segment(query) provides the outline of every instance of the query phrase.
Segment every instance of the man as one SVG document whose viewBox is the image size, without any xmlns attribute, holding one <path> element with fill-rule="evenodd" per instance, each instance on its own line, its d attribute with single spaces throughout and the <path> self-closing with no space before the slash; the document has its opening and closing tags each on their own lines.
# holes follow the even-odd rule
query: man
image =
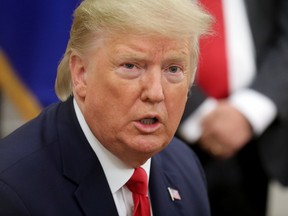
<svg viewBox="0 0 288 216">
<path fill-rule="evenodd" d="M 249 1 L 239 0 L 232 1 L 204 0 L 201 2 L 216 16 L 221 9 L 224 13 L 218 17 L 216 24 L 217 30 L 214 37 L 202 42 L 201 55 L 205 51 L 207 55 L 202 55 L 203 64 L 199 68 L 199 83 L 192 91 L 192 98 L 188 101 L 182 124 L 179 131 L 179 136 L 191 144 L 198 143 L 193 148 L 201 147 L 198 152 L 206 173 L 211 204 L 212 215 L 255 216 L 262 216 L 266 214 L 267 191 L 268 177 L 279 181 L 284 185 L 288 185 L 287 159 L 288 103 L 287 89 L 288 83 L 288 1 L 280 0 Z M 215 89 L 222 88 L 219 95 L 203 87 L 211 87 L 214 83 Z M 218 81 L 223 71 L 227 71 L 226 78 L 227 83 Z M 223 40 L 218 49 L 214 49 L 210 46 L 217 40 Z M 217 61 L 213 61 L 209 58 L 213 55 L 217 57 Z M 205 74 L 205 68 L 209 79 L 204 79 Z M 215 71 L 215 79 L 209 81 Z M 226 54 L 221 57 L 222 51 Z M 225 26 L 220 28 L 221 23 Z"/>
<path fill-rule="evenodd" d="M 128 0 L 124 1 L 114 0 L 86 0 L 74 11 L 74 19 L 66 52 L 58 68 L 56 91 L 63 102 L 51 105 L 36 118 L 2 140 L 0 144 L 0 215 L 50 215 L 108 215 L 139 215 L 138 211 L 146 211 L 141 215 L 167 216 L 186 215 L 209 216 L 209 207 L 204 176 L 196 156 L 181 142 L 173 137 L 182 115 L 197 64 L 198 37 L 209 28 L 210 16 L 190 0 Z M 149 176 L 149 193 L 144 189 L 138 194 L 131 189 L 131 179 L 139 178 L 138 170 L 144 183 L 137 183 L 145 186 Z"/>
</svg>

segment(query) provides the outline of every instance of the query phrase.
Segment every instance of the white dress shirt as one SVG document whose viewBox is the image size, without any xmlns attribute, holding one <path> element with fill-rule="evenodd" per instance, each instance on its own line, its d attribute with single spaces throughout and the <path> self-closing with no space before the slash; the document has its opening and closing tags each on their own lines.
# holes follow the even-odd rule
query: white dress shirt
<svg viewBox="0 0 288 216">
<path fill-rule="evenodd" d="M 73 103 L 78 121 L 88 141 L 98 158 L 104 171 L 107 180 L 112 194 L 114 199 L 114 200 L 119 216 L 132 216 L 132 210 L 134 205 L 131 191 L 125 186 L 126 182 L 130 179 L 134 171 L 134 168 L 129 167 L 125 164 L 119 159 L 105 148 L 97 139 L 93 134 L 90 129 L 86 122 L 80 109 L 77 103 L 74 98 Z M 150 169 L 151 159 L 149 159 L 146 163 L 141 166 L 146 172 L 149 180 Z"/>
</svg>

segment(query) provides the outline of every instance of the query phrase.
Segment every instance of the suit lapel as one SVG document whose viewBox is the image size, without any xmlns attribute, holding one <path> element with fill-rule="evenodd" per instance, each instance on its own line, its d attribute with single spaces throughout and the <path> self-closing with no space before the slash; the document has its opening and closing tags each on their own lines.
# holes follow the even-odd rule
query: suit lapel
<svg viewBox="0 0 288 216">
<path fill-rule="evenodd" d="M 57 123 L 60 143 L 60 149 L 62 156 L 62 162 L 63 174 L 71 181 L 77 185 L 77 189 L 75 191 L 75 196 L 78 203 L 82 210 L 87 216 L 104 215 L 117 215 L 117 210 L 107 181 L 104 172 L 98 159 L 89 144 L 81 129 L 76 116 L 71 97 L 69 100 L 61 105 L 59 109 L 58 116 L 59 122 Z"/>
<path fill-rule="evenodd" d="M 168 191 L 168 186 L 177 190 L 177 186 L 176 177 L 173 173 L 168 173 L 163 170 L 161 158 L 157 155 L 152 158 L 149 183 L 149 188 L 152 208 L 154 216 L 171 216 L 186 215 L 181 211 L 183 210 L 181 200 L 177 200 L 173 201 L 172 200 Z"/>
<path fill-rule="evenodd" d="M 75 196 L 85 215 L 89 216 L 102 215 L 112 216 L 113 215 L 118 215 L 110 189 L 104 174 L 101 167 L 96 167 L 100 164 L 98 164 L 93 171 L 84 178 L 79 185 L 79 186 L 75 192 Z"/>
</svg>

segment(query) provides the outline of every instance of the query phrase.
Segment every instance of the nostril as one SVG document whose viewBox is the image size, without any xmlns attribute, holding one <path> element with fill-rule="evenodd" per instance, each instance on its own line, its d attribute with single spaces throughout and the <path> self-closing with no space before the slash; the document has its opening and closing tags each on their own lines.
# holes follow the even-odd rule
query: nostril
<svg viewBox="0 0 288 216">
<path fill-rule="evenodd" d="M 160 102 L 164 100 L 164 92 L 162 86 L 163 85 L 159 86 L 158 87 L 152 84 L 151 84 L 150 88 L 149 86 L 145 89 L 143 91 L 141 97 L 142 100 L 153 102 Z"/>
</svg>

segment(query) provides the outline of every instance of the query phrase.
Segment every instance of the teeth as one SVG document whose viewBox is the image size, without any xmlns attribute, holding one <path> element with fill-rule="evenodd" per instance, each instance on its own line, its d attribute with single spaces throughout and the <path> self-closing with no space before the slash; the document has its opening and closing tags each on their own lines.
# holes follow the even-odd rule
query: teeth
<svg viewBox="0 0 288 216">
<path fill-rule="evenodd" d="M 139 121 L 143 124 L 145 124 L 150 125 L 155 123 L 157 120 L 154 118 L 146 118 Z"/>
</svg>

